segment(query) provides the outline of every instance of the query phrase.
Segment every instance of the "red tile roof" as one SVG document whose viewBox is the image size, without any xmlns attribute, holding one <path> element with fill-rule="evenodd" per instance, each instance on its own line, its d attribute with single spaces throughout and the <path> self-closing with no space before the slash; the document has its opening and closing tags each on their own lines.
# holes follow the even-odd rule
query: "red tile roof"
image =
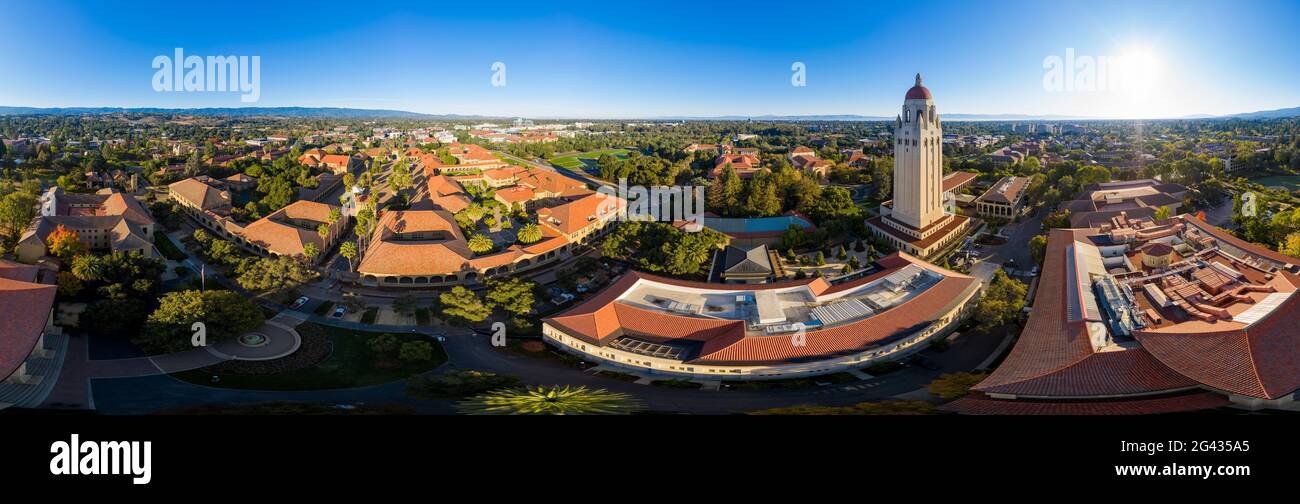
<svg viewBox="0 0 1300 504">
<path fill-rule="evenodd" d="M 32 283 L 0 277 L 0 314 L 4 314 L 4 321 L 0 326 L 0 382 L 9 377 L 27 359 L 44 330 L 51 312 L 57 290 L 55 286 Z"/>
<path fill-rule="evenodd" d="M 1243 329 L 1196 333 L 1137 331 L 1135 336 L 1145 349 L 1166 365 L 1191 379 L 1214 388 L 1240 394 L 1271 399 L 1287 395 L 1300 388 L 1300 322 L 1300 295 L 1293 295 L 1272 312 L 1257 322 Z"/>
<path fill-rule="evenodd" d="M 947 192 L 951 191 L 960 186 L 963 186 L 976 178 L 978 174 L 972 172 L 956 171 L 946 175 L 942 181 L 942 191 Z"/>
<path fill-rule="evenodd" d="M 1068 322 L 1066 316 L 1066 248 L 1088 232 L 1084 230 L 1053 229 L 1049 237 L 1048 248 L 1031 314 L 1013 350 L 997 369 L 974 389 L 982 392 L 1024 395 L 1039 397 L 1083 397 L 1148 393 L 1194 387 L 1196 383 L 1163 365 L 1142 348 L 1094 353 L 1084 322 Z"/>
<path fill-rule="evenodd" d="M 888 342 L 917 328 L 952 308 L 954 303 L 973 294 L 979 282 L 971 277 L 943 270 L 900 253 L 880 259 L 883 270 L 873 275 L 832 287 L 822 279 L 740 286 L 678 280 L 632 271 L 600 294 L 562 314 L 546 319 L 548 323 L 564 328 L 568 334 L 595 344 L 604 344 L 621 329 L 643 338 L 662 340 L 682 339 L 703 342 L 698 356 L 689 362 L 698 364 L 743 365 L 771 364 L 826 358 L 864 350 Z M 818 296 L 852 289 L 879 279 L 909 264 L 914 264 L 943 275 L 943 279 L 903 304 L 857 321 L 807 332 L 807 345 L 792 346 L 790 338 L 747 336 L 741 320 L 723 320 L 672 314 L 633 306 L 615 300 L 642 279 L 668 285 L 724 291 L 777 289 L 807 285 Z"/>
<path fill-rule="evenodd" d="M 1224 230 L 1192 217 L 1184 215 L 1179 217 L 1182 221 L 1195 227 L 1202 231 L 1207 233 L 1238 248 L 1246 250 L 1252 254 L 1263 257 L 1282 264 L 1300 265 L 1300 259 L 1282 254 L 1264 247 L 1259 246 L 1241 239 Z"/>
<path fill-rule="evenodd" d="M 622 199 L 609 197 L 601 194 L 592 194 L 577 200 L 554 207 L 537 210 L 538 222 L 544 227 L 551 227 L 564 234 L 572 234 L 600 220 L 611 218 L 625 203 Z"/>
<path fill-rule="evenodd" d="M 327 223 L 329 212 L 335 207 L 331 205 L 307 201 L 297 201 L 252 223 L 243 229 L 242 235 L 250 242 L 274 253 L 291 257 L 301 255 L 308 243 L 315 244 L 319 252 L 324 252 L 325 243 L 316 230 L 314 226 Z M 289 219 L 313 224 L 311 229 L 288 223 Z"/>
</svg>

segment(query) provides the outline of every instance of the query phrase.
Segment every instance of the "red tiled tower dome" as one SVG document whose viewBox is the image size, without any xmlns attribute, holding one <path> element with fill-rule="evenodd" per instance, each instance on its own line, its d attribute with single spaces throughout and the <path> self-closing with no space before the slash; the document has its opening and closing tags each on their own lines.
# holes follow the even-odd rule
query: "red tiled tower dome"
<svg viewBox="0 0 1300 504">
<path fill-rule="evenodd" d="M 916 76 L 915 85 L 906 92 L 905 100 L 918 99 L 928 100 L 932 99 L 931 93 L 927 88 L 922 85 L 922 77 L 919 72 Z"/>
</svg>

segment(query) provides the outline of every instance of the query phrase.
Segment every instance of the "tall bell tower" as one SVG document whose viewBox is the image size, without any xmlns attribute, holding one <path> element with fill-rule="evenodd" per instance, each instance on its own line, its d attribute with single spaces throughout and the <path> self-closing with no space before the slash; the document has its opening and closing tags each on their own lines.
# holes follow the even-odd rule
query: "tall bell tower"
<svg viewBox="0 0 1300 504">
<path fill-rule="evenodd" d="M 895 144 L 892 217 L 897 221 L 917 230 L 926 228 L 945 217 L 942 196 L 942 136 L 940 120 L 930 91 L 923 85 L 922 76 L 918 73 L 913 87 L 907 91 L 901 113 L 896 118 L 894 137 Z"/>
</svg>

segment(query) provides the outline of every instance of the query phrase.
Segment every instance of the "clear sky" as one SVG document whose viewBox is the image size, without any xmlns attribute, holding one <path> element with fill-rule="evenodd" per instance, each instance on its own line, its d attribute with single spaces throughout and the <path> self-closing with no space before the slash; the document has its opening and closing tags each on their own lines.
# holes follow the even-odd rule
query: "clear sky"
<svg viewBox="0 0 1300 504">
<path fill-rule="evenodd" d="M 84 106 L 159 107 L 317 106 L 396 109 L 430 113 L 608 118 L 669 116 L 851 114 L 893 116 L 916 72 L 923 73 L 942 113 L 1062 115 L 1147 118 L 1230 113 L 1300 106 L 1300 1 L 1203 1 L 849 2 L 841 3 L 744 1 L 728 7 L 712 1 L 598 2 L 306 2 L 153 2 L 0 0 L 0 105 L 49 107 Z M 152 88 L 154 56 L 171 54 L 178 46 L 189 55 L 256 55 L 261 57 L 261 99 L 246 105 L 233 93 L 159 93 Z M 1048 91 L 1044 85 L 1044 58 L 1065 56 L 1071 47 L 1078 56 L 1119 58 L 1131 85 L 1119 91 Z M 793 62 L 806 64 L 806 87 L 791 86 Z M 492 87 L 492 64 L 505 63 L 506 86 Z"/>
</svg>

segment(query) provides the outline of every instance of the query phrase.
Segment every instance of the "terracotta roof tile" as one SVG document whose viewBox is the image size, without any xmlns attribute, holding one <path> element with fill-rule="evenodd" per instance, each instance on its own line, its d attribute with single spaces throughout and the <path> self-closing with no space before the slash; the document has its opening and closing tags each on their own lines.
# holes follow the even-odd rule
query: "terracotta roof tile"
<svg viewBox="0 0 1300 504">
<path fill-rule="evenodd" d="M 4 323 L 0 325 L 0 382 L 10 376 L 26 360 L 44 329 L 50 315 L 57 290 L 55 286 L 18 281 L 0 277 L 0 314 L 4 314 Z"/>
</svg>

